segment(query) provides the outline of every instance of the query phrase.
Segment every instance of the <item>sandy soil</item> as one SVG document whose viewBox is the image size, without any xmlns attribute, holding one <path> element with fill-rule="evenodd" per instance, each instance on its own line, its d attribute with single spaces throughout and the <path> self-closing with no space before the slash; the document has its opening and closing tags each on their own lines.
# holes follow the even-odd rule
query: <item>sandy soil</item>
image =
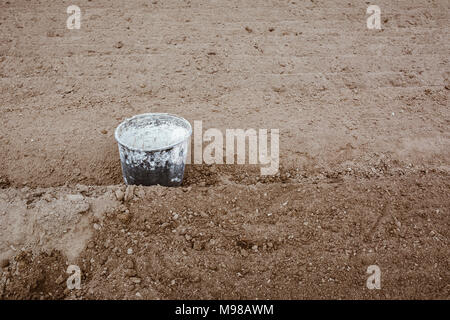
<svg viewBox="0 0 450 320">
<path fill-rule="evenodd" d="M 366 3 L 357 1 L 126 1 L 86 0 L 77 2 L 83 12 L 81 30 L 66 30 L 67 2 L 0 1 L 0 120 L 0 298 L 22 298 L 150 298 L 449 298 L 450 282 L 448 259 L 450 170 L 449 93 L 449 1 L 378 1 L 382 14 L 382 31 L 366 30 Z M 203 128 L 272 128 L 280 130 L 280 174 L 272 177 L 260 177 L 258 168 L 238 165 L 189 166 L 182 188 L 140 187 L 124 189 L 113 131 L 123 119 L 143 112 L 170 112 L 192 121 L 203 120 Z M 82 290 L 66 290 L 66 267 L 76 263 L 83 270 Z M 382 289 L 371 291 L 365 287 L 367 267 L 374 263 L 382 268 Z"/>
</svg>

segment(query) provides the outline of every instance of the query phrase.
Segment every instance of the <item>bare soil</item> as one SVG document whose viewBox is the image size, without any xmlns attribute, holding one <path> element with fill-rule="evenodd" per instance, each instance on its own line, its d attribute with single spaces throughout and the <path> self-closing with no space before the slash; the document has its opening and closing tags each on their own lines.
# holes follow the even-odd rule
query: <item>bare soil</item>
<svg viewBox="0 0 450 320">
<path fill-rule="evenodd" d="M 81 30 L 66 29 L 66 2 L 0 1 L 0 149 L 0 299 L 147 299 L 298 298 L 448 299 L 450 295 L 449 248 L 450 169 L 449 52 L 448 34 L 450 17 L 448 1 L 377 1 L 382 11 L 382 31 L 366 29 L 366 2 L 352 1 L 127 1 L 86 0 L 77 2 L 83 12 Z M 182 188 L 123 186 L 114 129 L 125 118 L 144 112 L 170 112 L 192 121 L 203 120 L 203 128 L 280 129 L 280 174 L 262 178 L 257 167 L 241 165 L 189 165 Z M 67 265 L 79 265 L 82 272 L 82 290 L 66 289 Z M 374 264 L 381 268 L 382 290 L 367 290 L 367 267 Z"/>
</svg>

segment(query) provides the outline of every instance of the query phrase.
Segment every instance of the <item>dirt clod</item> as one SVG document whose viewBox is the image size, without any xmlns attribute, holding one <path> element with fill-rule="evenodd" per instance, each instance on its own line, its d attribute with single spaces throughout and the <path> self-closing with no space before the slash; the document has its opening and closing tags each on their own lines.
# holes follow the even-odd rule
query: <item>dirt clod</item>
<svg viewBox="0 0 450 320">
<path fill-rule="evenodd" d="M 0 262 L 0 268 L 4 268 L 8 267 L 10 263 L 8 259 L 1 259 Z"/>
<path fill-rule="evenodd" d="M 124 199 L 125 195 L 125 193 L 121 190 L 120 189 L 115 191 L 115 195 L 118 201 L 122 201 Z"/>
<path fill-rule="evenodd" d="M 134 194 L 135 186 L 133 185 L 128 185 L 126 189 L 124 197 L 124 201 L 127 202 L 133 199 L 134 198 Z"/>
</svg>

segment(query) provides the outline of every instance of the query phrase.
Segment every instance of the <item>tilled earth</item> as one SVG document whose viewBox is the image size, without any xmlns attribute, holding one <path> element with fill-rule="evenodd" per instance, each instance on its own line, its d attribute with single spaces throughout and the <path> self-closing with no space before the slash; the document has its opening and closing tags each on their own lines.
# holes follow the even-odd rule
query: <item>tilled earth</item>
<svg viewBox="0 0 450 320">
<path fill-rule="evenodd" d="M 368 3 L 357 1 L 261 1 L 257 0 L 205 1 L 129 1 L 81 0 L 82 20 L 81 30 L 67 30 L 67 2 L 0 0 L 0 298 L 66 299 L 269 298 L 316 298 L 433 299 L 450 297 L 449 238 L 450 179 L 449 90 L 449 1 L 377 1 L 382 13 L 382 30 L 367 30 L 366 23 Z M 144 112 L 170 112 L 192 121 L 202 119 L 204 128 L 280 129 L 280 174 L 269 177 L 260 176 L 258 167 L 238 165 L 189 165 L 182 188 L 123 186 L 114 129 L 123 119 Z M 66 283 L 68 265 L 80 266 L 82 277 L 80 290 L 68 290 Z M 381 290 L 368 290 L 366 286 L 369 265 L 379 265 L 381 272 Z"/>
<path fill-rule="evenodd" d="M 348 175 L 333 177 L 287 178 L 295 173 L 282 174 L 276 182 L 236 183 L 231 180 L 219 185 L 174 188 L 130 186 L 57 188 L 43 190 L 34 195 L 27 190 L 18 191 L 6 189 L 1 192 L 2 199 L 26 214 L 38 216 L 47 208 L 58 225 L 53 227 L 37 225 L 43 220 L 37 220 L 31 227 L 21 222 L 20 226 L 36 233 L 28 243 L 23 243 L 11 263 L 5 262 L 0 282 L 0 292 L 3 298 L 77 298 L 100 299 L 104 298 L 147 299 L 225 299 L 374 298 L 448 298 L 450 293 L 448 249 L 449 223 L 448 214 L 450 181 L 447 173 L 411 171 L 388 175 L 374 179 L 363 179 Z M 82 290 L 66 290 L 66 270 L 69 263 L 80 266 L 82 274 Z M 372 264 L 381 268 L 382 289 L 373 291 L 366 289 L 367 269 Z M 63 220 L 67 211 L 72 211 L 72 221 Z M 45 248 L 44 252 L 32 254 L 36 247 Z M 54 241 L 55 237 L 64 239 L 64 246 Z M 68 261 L 63 252 L 71 252 L 72 260 Z"/>
</svg>

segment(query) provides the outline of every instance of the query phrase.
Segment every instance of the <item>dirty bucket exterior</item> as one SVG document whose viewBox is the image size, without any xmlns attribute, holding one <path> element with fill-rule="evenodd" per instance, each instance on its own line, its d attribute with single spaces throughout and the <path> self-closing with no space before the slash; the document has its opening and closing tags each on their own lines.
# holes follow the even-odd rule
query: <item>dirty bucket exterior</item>
<svg viewBox="0 0 450 320">
<path fill-rule="evenodd" d="M 152 185 L 173 186 L 178 186 L 182 184 L 184 173 L 186 160 L 188 152 L 188 144 L 192 131 L 191 126 L 187 120 L 170 114 L 162 113 L 149 113 L 135 116 L 122 122 L 116 129 L 115 136 L 118 143 L 123 177 L 126 184 L 131 185 L 141 185 L 148 186 Z M 138 147 L 140 144 L 139 138 L 147 139 L 143 136 L 139 137 L 136 143 L 130 143 L 130 139 L 123 138 L 128 134 L 129 135 L 147 128 L 151 128 L 157 130 L 162 127 L 160 135 L 154 139 L 160 139 L 162 135 L 170 135 L 171 128 L 178 130 L 182 129 L 180 134 L 168 140 L 167 145 L 159 145 L 155 147 L 142 143 L 142 147 Z"/>
</svg>

